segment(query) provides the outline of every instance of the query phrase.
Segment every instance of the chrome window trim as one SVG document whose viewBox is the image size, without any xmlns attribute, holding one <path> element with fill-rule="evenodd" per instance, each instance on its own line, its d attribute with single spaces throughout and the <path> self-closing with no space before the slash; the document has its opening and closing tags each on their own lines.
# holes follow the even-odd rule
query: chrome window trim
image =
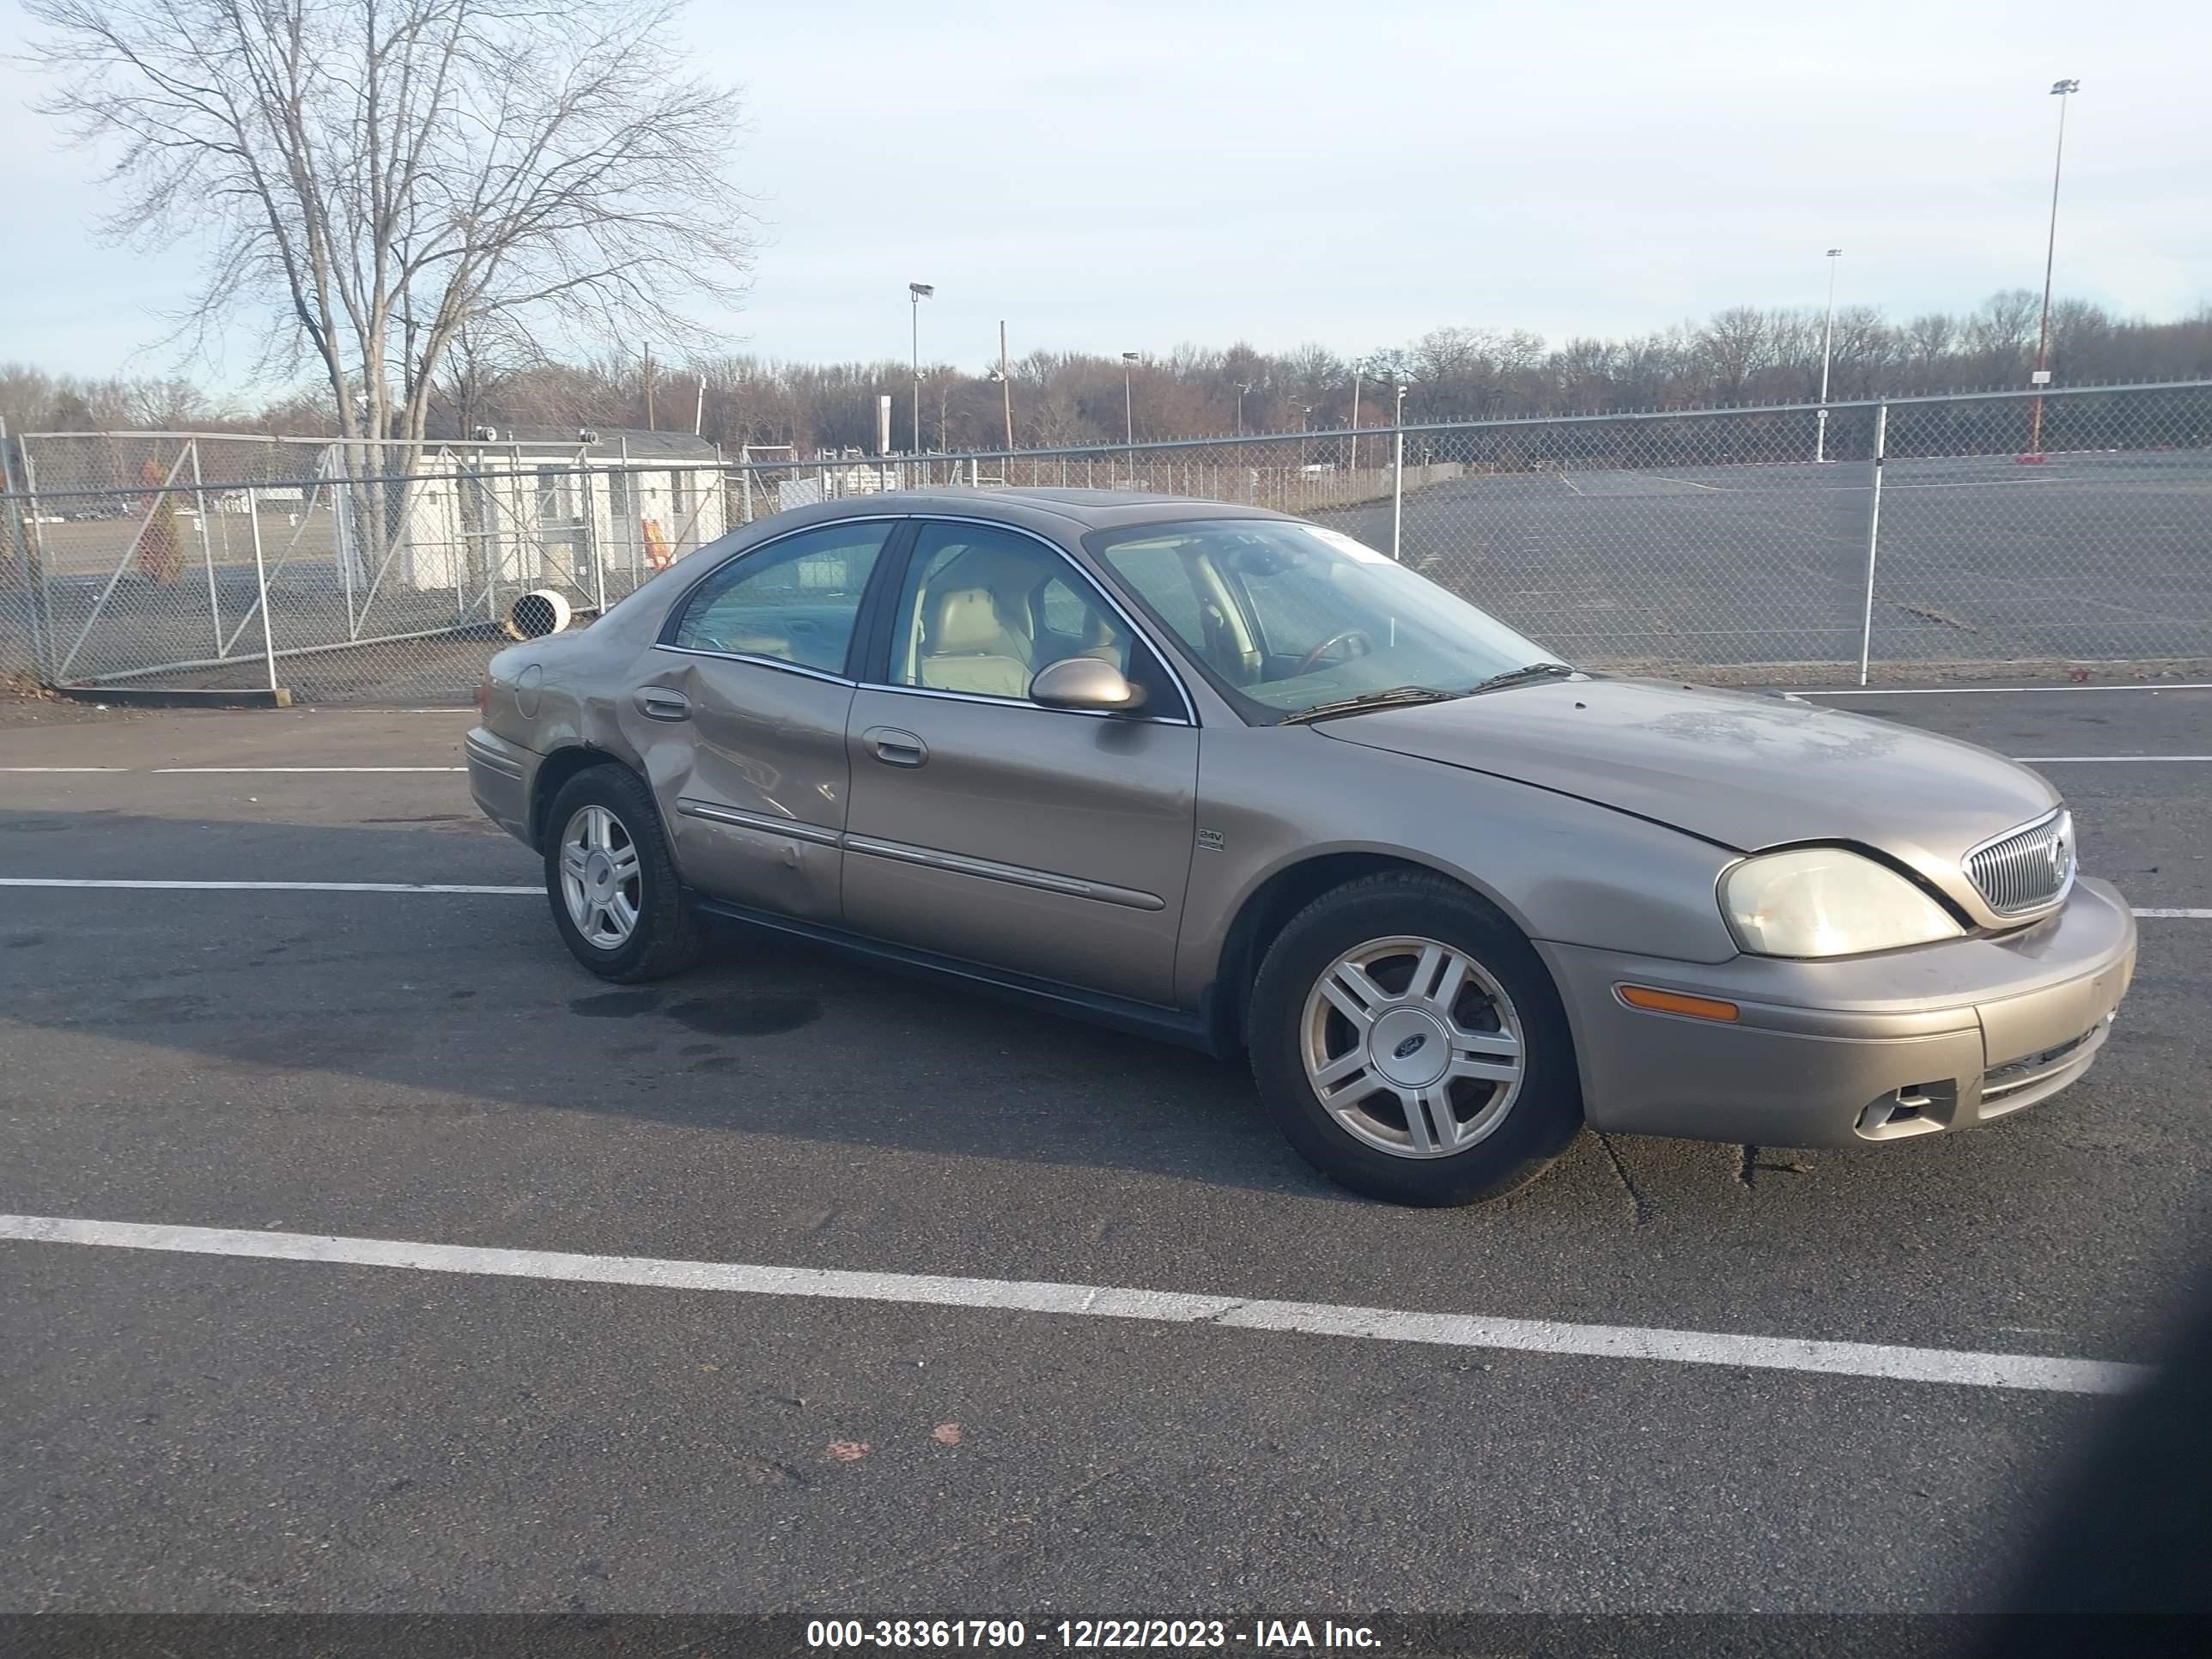
<svg viewBox="0 0 2212 1659">
<path fill-rule="evenodd" d="M 677 646 L 654 641 L 647 649 L 712 659 L 743 663 L 802 676 L 854 689 L 860 683 L 848 678 L 785 659 L 740 653 L 715 651 Z"/>
<path fill-rule="evenodd" d="M 1992 836 L 1968 849 L 1960 860 L 1960 868 L 1972 892 L 1987 910 L 2010 924 L 2046 915 L 2065 904 L 2079 876 L 2079 841 L 2072 833 L 2070 808 L 2063 803 L 2045 814 Z M 2052 896 L 2018 908 L 2001 908 L 1976 879 L 1973 868 L 1976 857 L 2002 842 L 2032 833 L 2062 819 L 2068 821 L 2068 868 L 2061 885 Z"/>
<path fill-rule="evenodd" d="M 1093 714 L 1097 718 L 1128 719 L 1198 727 L 1200 724 L 1195 706 L 1171 656 L 1112 592 L 1063 547 L 1041 533 L 1009 520 L 924 512 L 906 515 L 924 529 L 932 523 L 968 524 L 1001 531 L 1036 541 L 1065 564 L 1122 620 L 1157 659 L 1183 705 L 1183 717 L 1180 721 L 1161 715 Z M 949 696 L 1003 706 L 1042 707 L 1023 698 L 1000 698 L 975 694 L 939 692 L 935 689 L 863 682 L 872 689 Z M 1093 711 L 1054 710 L 1046 712 L 1089 714 Z M 911 546 L 907 556 L 911 562 L 915 552 Z"/>
<path fill-rule="evenodd" d="M 1152 724 L 1181 729 L 1197 729 L 1197 721 L 1171 715 L 1117 713 L 1110 711 L 1049 708 L 1024 698 L 1004 697 L 934 688 L 861 681 L 857 688 L 899 695 L 977 703 L 994 707 L 1030 709 L 1044 714 L 1117 721 L 1127 724 Z"/>
<path fill-rule="evenodd" d="M 843 841 L 842 831 L 804 821 L 754 812 L 689 798 L 679 797 L 675 805 L 679 815 L 758 830 L 791 839 L 828 847 L 839 847 Z"/>
</svg>

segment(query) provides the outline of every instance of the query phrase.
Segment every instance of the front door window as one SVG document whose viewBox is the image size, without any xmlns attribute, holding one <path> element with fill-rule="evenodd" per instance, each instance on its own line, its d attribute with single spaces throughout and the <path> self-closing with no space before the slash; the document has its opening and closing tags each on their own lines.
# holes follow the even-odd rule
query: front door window
<svg viewBox="0 0 2212 1659">
<path fill-rule="evenodd" d="M 980 526 L 944 523 L 923 526 L 910 558 L 893 626 L 888 684 L 1013 700 L 1026 700 L 1036 671 L 1064 658 L 1100 657 L 1145 686 L 1154 708 L 1176 705 L 1152 653 L 1138 644 L 1127 623 L 1109 608 L 1066 559 L 1029 537 Z"/>
</svg>

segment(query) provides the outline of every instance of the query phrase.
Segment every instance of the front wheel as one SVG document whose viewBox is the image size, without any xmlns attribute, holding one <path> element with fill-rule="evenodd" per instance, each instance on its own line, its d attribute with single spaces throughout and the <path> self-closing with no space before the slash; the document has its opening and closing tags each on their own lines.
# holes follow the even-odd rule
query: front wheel
<svg viewBox="0 0 2212 1659">
<path fill-rule="evenodd" d="M 545 848 L 545 879 L 556 927 L 576 960 L 597 975 L 612 981 L 629 984 L 665 977 L 692 966 L 703 951 L 702 928 L 684 897 L 651 795 L 634 774 L 607 763 L 582 770 L 561 789 L 547 817 L 552 830 Z"/>
<path fill-rule="evenodd" d="M 1502 1195 L 1534 1178 L 1572 1140 L 1583 1122 L 1578 1078 L 1565 1012 L 1545 967 L 1526 939 L 1495 909 L 1463 887 L 1439 878 L 1408 874 L 1368 877 L 1322 896 L 1291 921 L 1267 954 L 1255 986 L 1249 1033 L 1253 1066 L 1265 1103 L 1291 1144 L 1324 1175 L 1364 1194 L 1413 1206 L 1462 1205 Z"/>
</svg>

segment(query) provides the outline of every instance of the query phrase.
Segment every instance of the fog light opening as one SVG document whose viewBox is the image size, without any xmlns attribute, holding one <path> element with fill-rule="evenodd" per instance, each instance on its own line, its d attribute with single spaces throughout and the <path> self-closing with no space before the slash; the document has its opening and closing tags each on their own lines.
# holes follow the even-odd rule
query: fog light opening
<svg viewBox="0 0 2212 1659">
<path fill-rule="evenodd" d="M 1870 1139 L 1884 1139 L 1940 1130 L 1947 1126 L 1956 1096 L 1955 1083 L 1948 1081 L 1905 1085 L 1873 1101 L 1862 1112 L 1855 1127 L 1859 1135 Z"/>
</svg>

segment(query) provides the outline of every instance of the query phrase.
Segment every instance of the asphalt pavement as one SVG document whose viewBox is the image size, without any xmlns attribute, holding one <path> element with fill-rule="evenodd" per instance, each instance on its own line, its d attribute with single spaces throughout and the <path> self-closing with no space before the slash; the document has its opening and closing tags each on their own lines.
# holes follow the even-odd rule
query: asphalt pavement
<svg viewBox="0 0 2212 1659">
<path fill-rule="evenodd" d="M 1884 467 L 1877 527 L 1873 466 L 1862 458 L 1823 465 L 1691 465 L 1478 475 L 1408 493 L 1399 532 L 1405 560 L 1572 660 L 1598 665 L 1856 664 L 1866 630 L 1877 664 L 2212 659 L 2212 465 L 2201 451 L 2055 454 L 2031 467 L 2009 457 L 1890 459 Z M 1382 549 L 1392 545 L 1391 505 L 1388 502 L 1317 516 Z M 1867 606 L 1870 543 L 1874 546 L 1872 611 Z"/>
<path fill-rule="evenodd" d="M 613 990 L 576 968 L 555 938 L 532 854 L 477 819 L 459 769 L 466 710 L 126 714 L 0 704 L 0 877 L 44 882 L 326 883 L 329 887 L 0 885 L 0 1216 L 227 1231 L 155 1249 L 0 1238 L 2 1611 L 762 1612 L 1026 1617 L 1354 1612 L 1954 1611 L 1987 1606 L 2067 1462 L 2114 1404 L 2097 1393 L 1820 1371 L 1782 1352 L 1792 1341 L 2125 1364 L 2151 1360 L 2208 1259 L 2205 1006 L 2212 1000 L 2212 690 L 2168 687 L 1838 697 L 1846 706 L 2044 760 L 2075 807 L 2087 872 L 2114 879 L 2147 916 L 2137 983 L 2098 1067 L 2060 1098 L 1976 1133 L 1832 1153 L 1585 1135 L 1545 1181 L 1494 1206 L 1418 1212 L 1362 1201 L 1320 1182 L 1264 1122 L 1247 1077 L 1231 1066 L 731 932 L 708 967 L 659 987 Z M 1114 1316 L 928 1300 L 918 1276 L 1519 1320 L 1562 1338 L 1493 1345 Z M 610 1258 L 840 1271 L 882 1285 L 870 1300 L 579 1278 Z M 1713 1364 L 1570 1351 L 1584 1328 L 1774 1338 L 1777 1359 Z M 241 1233 L 446 1246 L 460 1267 L 267 1259 Z"/>
</svg>

